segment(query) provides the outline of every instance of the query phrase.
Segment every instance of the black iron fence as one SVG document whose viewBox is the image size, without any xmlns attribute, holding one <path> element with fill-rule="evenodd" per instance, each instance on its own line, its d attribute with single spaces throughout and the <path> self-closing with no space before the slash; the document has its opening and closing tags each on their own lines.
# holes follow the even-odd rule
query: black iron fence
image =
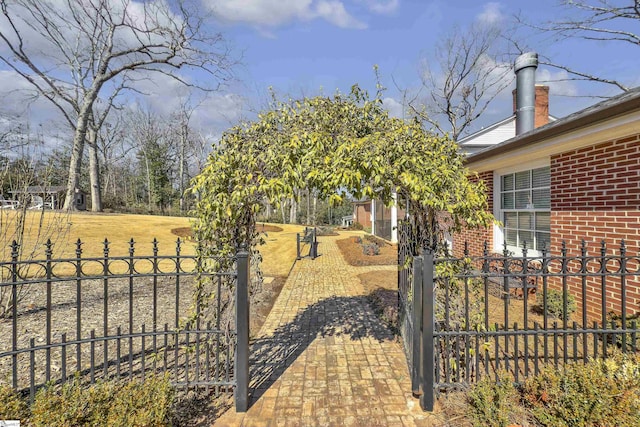
<svg viewBox="0 0 640 427">
<path fill-rule="evenodd" d="M 303 255 L 305 248 L 308 248 L 308 252 L 306 256 L 310 258 L 315 259 L 318 255 L 317 227 L 305 227 L 304 232 L 302 233 L 296 233 L 297 255 L 296 259 L 298 260 L 302 259 L 306 255 Z"/>
<path fill-rule="evenodd" d="M 605 357 L 613 351 L 636 352 L 640 347 L 640 330 L 638 326 L 640 307 L 640 257 L 627 254 L 624 244 L 615 251 L 608 251 L 604 244 L 590 254 L 585 243 L 578 254 L 571 254 L 563 247 L 560 254 L 543 253 L 532 259 L 525 249 L 521 255 L 485 253 L 480 257 L 436 258 L 427 249 L 419 256 L 412 254 L 410 245 L 400 242 L 401 271 L 399 276 L 400 324 L 412 378 L 414 392 L 421 395 L 423 409 L 432 410 L 436 393 L 444 390 L 463 387 L 485 376 L 497 376 L 500 370 L 507 370 L 517 383 L 549 364 L 584 363 L 592 358 Z M 400 239 L 409 233 L 401 230 Z"/>
<path fill-rule="evenodd" d="M 127 254 L 113 256 L 109 241 L 102 243 L 102 256 L 83 257 L 83 244 L 79 239 L 75 245 L 75 257 L 53 258 L 53 245 L 48 241 L 42 259 L 20 260 L 18 245 L 14 242 L 10 261 L 0 261 L 0 301 L 6 309 L 0 319 L 0 380 L 33 396 L 37 389 L 48 382 L 62 383 L 74 377 L 88 384 L 111 378 L 142 378 L 151 374 L 168 374 L 176 387 L 221 392 L 236 392 L 236 408 L 246 410 L 248 403 L 248 305 L 249 253 L 242 249 L 232 258 L 201 258 L 183 254 L 183 243 L 178 239 L 173 255 L 159 255 L 159 243 L 154 240 L 151 254 L 139 256 L 132 238 Z M 193 299 L 196 292 L 203 298 Z"/>
</svg>

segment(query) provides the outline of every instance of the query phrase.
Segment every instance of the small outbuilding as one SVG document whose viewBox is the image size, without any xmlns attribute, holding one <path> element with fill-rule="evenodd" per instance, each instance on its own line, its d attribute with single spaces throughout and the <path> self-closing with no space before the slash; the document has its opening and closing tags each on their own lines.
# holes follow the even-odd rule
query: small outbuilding
<svg viewBox="0 0 640 427">
<path fill-rule="evenodd" d="M 66 189 L 66 186 L 40 186 L 30 186 L 25 189 L 14 190 L 10 191 L 14 199 L 19 200 L 24 200 L 28 205 L 28 209 L 47 209 L 58 210 L 63 208 Z M 73 205 L 75 210 L 86 210 L 86 193 L 79 189 L 75 189 Z"/>
</svg>

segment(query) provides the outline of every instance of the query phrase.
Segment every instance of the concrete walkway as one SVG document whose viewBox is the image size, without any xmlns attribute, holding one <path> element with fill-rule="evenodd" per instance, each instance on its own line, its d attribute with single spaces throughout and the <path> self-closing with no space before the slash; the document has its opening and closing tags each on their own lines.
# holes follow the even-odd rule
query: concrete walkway
<svg viewBox="0 0 640 427">
<path fill-rule="evenodd" d="M 343 237 L 320 237 L 320 257 L 314 260 L 306 259 L 297 262 L 255 341 L 251 350 L 251 377 L 252 403 L 247 413 L 237 413 L 232 409 L 216 421 L 215 426 L 430 426 L 434 418 L 421 410 L 417 399 L 412 396 L 406 360 L 401 345 L 395 337 L 373 312 L 357 276 L 368 271 L 391 269 L 396 270 L 396 266 L 352 267 L 345 262 L 335 242 Z"/>
</svg>

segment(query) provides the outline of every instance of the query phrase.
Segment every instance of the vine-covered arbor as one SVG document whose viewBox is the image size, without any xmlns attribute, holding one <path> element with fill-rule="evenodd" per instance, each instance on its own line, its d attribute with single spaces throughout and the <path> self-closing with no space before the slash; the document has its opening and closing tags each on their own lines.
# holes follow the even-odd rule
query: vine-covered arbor
<svg viewBox="0 0 640 427">
<path fill-rule="evenodd" d="M 422 241 L 435 248 L 440 231 L 454 231 L 464 225 L 468 227 L 486 226 L 493 219 L 488 212 L 483 183 L 471 180 L 453 141 L 425 130 L 419 122 L 390 117 L 382 107 L 380 93 L 373 99 L 355 85 L 348 95 L 338 93 L 331 97 L 317 97 L 277 103 L 255 121 L 238 125 L 227 131 L 212 151 L 205 169 L 194 180 L 192 189 L 199 200 L 195 209 L 196 220 L 194 227 L 199 241 L 207 243 L 205 251 L 218 254 L 234 252 L 241 243 L 256 249 L 260 239 L 255 227 L 256 216 L 267 202 L 275 206 L 305 190 L 338 205 L 347 197 L 371 197 L 390 204 L 393 194 L 409 204 L 409 214 Z"/>
</svg>

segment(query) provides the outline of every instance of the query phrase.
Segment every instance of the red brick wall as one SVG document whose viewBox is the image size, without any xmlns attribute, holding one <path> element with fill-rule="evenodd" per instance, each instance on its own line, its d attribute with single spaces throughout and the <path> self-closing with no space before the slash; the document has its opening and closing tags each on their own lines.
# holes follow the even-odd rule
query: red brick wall
<svg viewBox="0 0 640 427">
<path fill-rule="evenodd" d="M 580 254 L 581 240 L 586 240 L 589 255 L 598 255 L 600 251 L 600 242 L 604 240 L 608 248 L 607 253 L 619 255 L 620 240 L 625 239 L 628 254 L 638 255 L 640 247 L 640 135 L 607 142 L 557 155 L 551 157 L 551 254 L 560 254 L 562 242 L 566 242 L 568 253 L 571 257 Z M 602 315 L 601 300 L 602 286 L 599 278 L 589 278 L 587 285 L 587 313 L 592 320 L 600 320 Z M 620 278 L 611 276 L 606 280 L 607 298 L 606 311 L 621 311 Z M 627 313 L 640 312 L 640 281 L 636 275 L 627 279 Z M 580 278 L 569 280 L 569 289 L 575 296 L 581 311 L 582 284 Z"/>
<path fill-rule="evenodd" d="M 485 229 L 471 230 L 466 229 L 459 233 L 453 236 L 453 249 L 454 255 L 459 257 L 463 255 L 465 241 L 468 242 L 468 248 L 471 256 L 478 256 L 482 255 L 484 247 L 484 242 L 487 240 L 490 251 L 493 247 L 493 233 L 492 228 Z M 487 187 L 488 211 L 493 213 L 493 171 L 489 171 L 478 174 L 478 178 L 473 177 L 471 180 L 475 182 L 482 179 Z"/>
<path fill-rule="evenodd" d="M 355 206 L 355 216 L 354 221 L 360 223 L 364 227 L 371 227 L 371 201 L 364 203 L 357 203 Z"/>
</svg>

